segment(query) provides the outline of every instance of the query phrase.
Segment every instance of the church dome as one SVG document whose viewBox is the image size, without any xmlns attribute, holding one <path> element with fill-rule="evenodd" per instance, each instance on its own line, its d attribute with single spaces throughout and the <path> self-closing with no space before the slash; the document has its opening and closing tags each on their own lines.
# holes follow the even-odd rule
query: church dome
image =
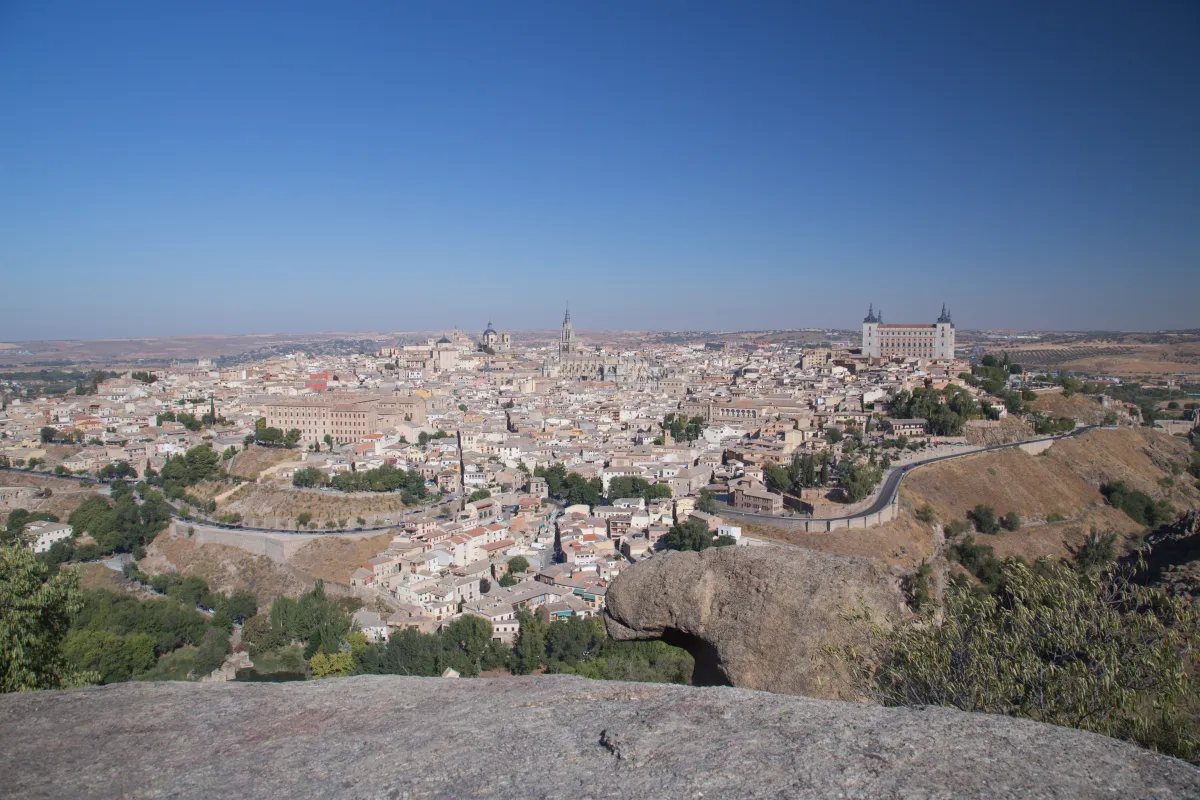
<svg viewBox="0 0 1200 800">
<path fill-rule="evenodd" d="M 445 335 L 439 339 L 437 343 L 440 344 L 451 344 L 451 340 Z"/>
</svg>

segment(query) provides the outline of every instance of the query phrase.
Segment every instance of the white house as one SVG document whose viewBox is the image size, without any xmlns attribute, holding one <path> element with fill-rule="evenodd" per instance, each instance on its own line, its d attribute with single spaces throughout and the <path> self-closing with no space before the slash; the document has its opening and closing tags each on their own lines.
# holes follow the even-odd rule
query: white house
<svg viewBox="0 0 1200 800">
<path fill-rule="evenodd" d="M 733 526 L 726 524 L 722 524 L 717 527 L 716 534 L 718 537 L 723 536 L 729 536 L 733 538 L 737 544 L 746 544 L 742 540 L 742 531 L 740 526 Z"/>
<path fill-rule="evenodd" d="M 368 641 L 373 643 L 380 642 L 387 642 L 389 637 L 389 630 L 386 622 L 380 614 L 366 609 L 361 609 L 354 614 L 353 620 L 366 636 Z"/>
<path fill-rule="evenodd" d="M 74 534 L 73 528 L 70 524 L 42 521 L 36 521 L 26 525 L 25 531 L 35 536 L 32 546 L 33 552 L 38 553 L 48 552 L 54 543 L 71 538 Z"/>
</svg>

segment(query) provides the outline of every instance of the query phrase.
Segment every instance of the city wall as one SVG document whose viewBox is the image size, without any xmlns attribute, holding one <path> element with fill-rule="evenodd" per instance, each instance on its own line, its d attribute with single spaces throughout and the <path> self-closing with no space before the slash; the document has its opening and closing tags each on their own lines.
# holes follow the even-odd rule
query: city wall
<svg viewBox="0 0 1200 800">
<path fill-rule="evenodd" d="M 199 545 L 206 544 L 218 544 L 237 548 L 255 555 L 265 556 L 278 563 L 283 563 L 302 547 L 318 535 L 312 534 L 279 534 L 231 530 L 206 526 L 202 523 L 174 520 L 171 527 L 172 538 L 187 539 Z"/>
</svg>

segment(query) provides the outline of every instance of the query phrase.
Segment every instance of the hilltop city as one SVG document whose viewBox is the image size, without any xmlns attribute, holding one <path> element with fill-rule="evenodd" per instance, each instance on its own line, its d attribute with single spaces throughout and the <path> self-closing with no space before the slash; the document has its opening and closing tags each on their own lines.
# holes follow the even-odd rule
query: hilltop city
<svg viewBox="0 0 1200 800">
<path fill-rule="evenodd" d="M 0 455 L 8 465 L 59 475 L 108 479 L 165 476 L 195 462 L 235 483 L 201 493 L 194 478 L 166 482 L 172 536 L 232 545 L 278 558 L 307 535 L 389 531 L 391 541 L 353 570 L 348 582 L 367 602 L 356 620 L 373 642 L 409 626 L 430 633 L 466 613 L 490 619 L 496 640 L 511 644 L 519 634 L 518 611 L 543 607 L 552 617 L 594 616 L 604 609 L 606 588 L 621 569 L 664 550 L 763 543 L 743 531 L 747 524 L 783 519 L 807 532 L 867 526 L 891 519 L 896 495 L 887 479 L 909 465 L 1005 443 L 1065 434 L 1081 423 L 1032 411 L 1025 404 L 1043 392 L 1063 392 L 1063 382 L 991 356 L 976 360 L 956 347 L 956 326 L 945 306 L 931 323 L 891 324 L 872 306 L 863 321 L 859 344 L 733 346 L 723 342 L 651 345 L 637 350 L 582 346 L 567 311 L 556 346 L 527 346 L 491 325 L 474 335 L 455 330 L 421 344 L 400 344 L 353 356 L 315 356 L 300 351 L 226 369 L 200 362 L 118 374 L 59 396 L 11 398 L 0 418 Z M 125 550 L 73 529 L 67 521 L 37 520 L 25 526 L 26 541 L 38 554 L 65 547 Z M 1139 423 L 1140 408 L 1104 397 L 1104 424 Z M 38 488 L 0 487 L 0 502 L 8 509 L 30 507 Z"/>
</svg>

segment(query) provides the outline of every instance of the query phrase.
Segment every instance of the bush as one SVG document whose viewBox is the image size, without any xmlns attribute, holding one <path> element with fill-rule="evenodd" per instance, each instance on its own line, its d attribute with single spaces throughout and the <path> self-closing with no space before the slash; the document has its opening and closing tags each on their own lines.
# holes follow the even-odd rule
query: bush
<svg viewBox="0 0 1200 800">
<path fill-rule="evenodd" d="M 1022 523 L 1019 515 L 1014 511 L 1010 511 L 999 520 L 1000 527 L 1007 531 L 1015 531 L 1020 529 Z"/>
<path fill-rule="evenodd" d="M 980 595 L 954 583 L 947 590 L 944 620 L 939 624 L 911 625 L 878 632 L 876 649 L 864 654 L 848 654 L 858 683 L 886 705 L 942 705 L 972 712 L 998 713 L 1087 730 L 1131 741 L 1187 760 L 1197 757 L 1199 727 L 1186 713 L 1200 700 L 1191 677 L 1200 638 L 1195 609 L 1186 602 L 1134 584 L 1125 573 L 1100 578 L 1057 563 L 1040 563 L 1036 569 L 1012 560 L 1002 567 L 1002 589 L 995 595 Z"/>
<path fill-rule="evenodd" d="M 929 503 L 925 503 L 921 508 L 917 510 L 916 515 L 917 519 L 923 523 L 930 524 L 934 522 L 936 516 L 933 508 Z"/>
<path fill-rule="evenodd" d="M 970 523 L 965 520 L 954 520 L 944 526 L 945 535 L 949 538 L 953 538 L 966 533 L 971 529 Z"/>
<path fill-rule="evenodd" d="M 328 482 L 325 474 L 320 470 L 315 467 L 305 467 L 294 471 L 292 480 L 293 486 L 300 488 L 313 488 L 325 486 Z"/>
<path fill-rule="evenodd" d="M 1052 512 L 1048 514 L 1046 519 L 1047 523 L 1054 523 L 1061 522 L 1065 520 L 1065 516 L 1058 512 Z"/>
<path fill-rule="evenodd" d="M 1100 532 L 1093 527 L 1091 531 L 1078 548 L 1071 549 L 1072 556 L 1079 569 L 1086 572 L 1093 572 L 1106 569 L 1115 563 L 1117 556 L 1117 533 L 1113 531 Z"/>
<path fill-rule="evenodd" d="M 968 535 L 948 549 L 948 557 L 958 562 L 984 584 L 993 593 L 998 587 L 1002 578 L 1002 563 L 994 554 L 993 548 L 988 545 L 975 544 L 973 536 Z"/>
<path fill-rule="evenodd" d="M 1174 511 L 1166 501 L 1155 501 L 1143 492 L 1130 489 L 1122 482 L 1101 485 L 1101 491 L 1111 505 L 1125 512 L 1130 518 L 1143 525 L 1154 527 L 1173 518 Z"/>
<path fill-rule="evenodd" d="M 903 588 L 910 606 L 919 613 L 925 611 L 932 606 L 932 596 L 930 592 L 930 582 L 932 575 L 932 566 L 927 562 L 923 562 L 917 570 L 911 575 L 906 577 L 903 582 Z"/>
<path fill-rule="evenodd" d="M 968 518 L 973 524 L 977 532 L 988 534 L 997 534 L 1000 530 L 1000 526 L 996 518 L 995 512 L 992 507 L 980 504 L 976 506 L 967 514 Z"/>
</svg>

